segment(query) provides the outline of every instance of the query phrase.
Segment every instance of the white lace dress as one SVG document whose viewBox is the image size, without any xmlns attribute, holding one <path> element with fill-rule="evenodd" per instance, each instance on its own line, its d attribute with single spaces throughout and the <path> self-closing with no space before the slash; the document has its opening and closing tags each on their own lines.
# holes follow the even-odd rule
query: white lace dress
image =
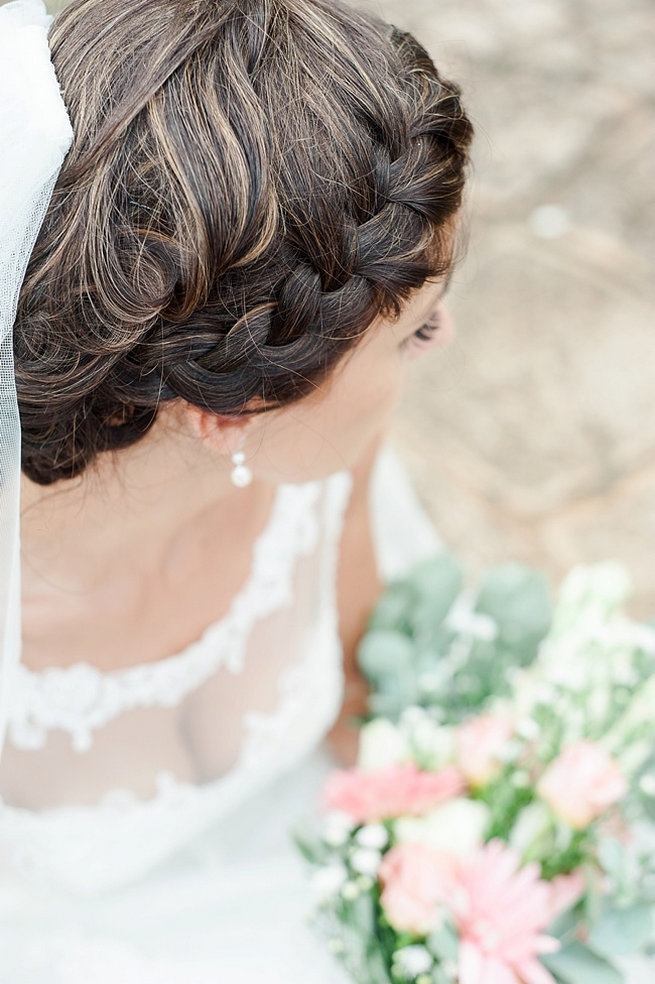
<svg viewBox="0 0 655 984">
<path fill-rule="evenodd" d="M 265 530 L 255 544 L 250 576 L 223 619 L 209 627 L 199 641 L 167 659 L 112 672 L 99 672 L 92 661 L 35 673 L 22 668 L 0 772 L 0 984 L 224 984 L 340 984 L 342 971 L 307 924 L 310 899 L 305 870 L 288 834 L 292 824 L 312 813 L 323 776 L 335 764 L 322 740 L 341 710 L 343 678 L 335 593 L 341 527 L 353 479 L 345 470 L 319 482 L 280 486 Z M 403 571 L 414 561 L 438 549 L 439 541 L 389 446 L 378 455 L 369 491 L 379 574 L 387 580 Z"/>
</svg>

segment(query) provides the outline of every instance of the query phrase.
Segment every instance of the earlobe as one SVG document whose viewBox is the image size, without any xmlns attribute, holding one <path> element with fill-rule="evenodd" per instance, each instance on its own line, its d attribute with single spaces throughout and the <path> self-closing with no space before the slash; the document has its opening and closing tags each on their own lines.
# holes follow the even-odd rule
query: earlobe
<svg viewBox="0 0 655 984">
<path fill-rule="evenodd" d="M 220 453 L 229 457 L 242 448 L 249 423 L 249 418 L 242 416 L 227 417 L 219 415 L 195 406 L 188 405 L 185 412 L 192 430 L 198 438 Z"/>
</svg>

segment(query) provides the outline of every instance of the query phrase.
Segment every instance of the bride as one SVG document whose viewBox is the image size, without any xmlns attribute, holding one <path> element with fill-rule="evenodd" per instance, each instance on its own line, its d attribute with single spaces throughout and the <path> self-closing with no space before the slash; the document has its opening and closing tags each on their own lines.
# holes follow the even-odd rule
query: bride
<svg viewBox="0 0 655 984">
<path fill-rule="evenodd" d="M 49 102 L 34 100 L 41 125 L 20 135 L 27 169 L 59 124 L 67 150 L 30 257 L 13 320 L 14 373 L 21 429 L 21 647 L 17 666 L 4 654 L 6 737 L 0 765 L 0 984 L 117 981 L 335 983 L 341 971 L 303 922 L 308 900 L 289 836 L 289 826 L 310 809 L 324 771 L 336 760 L 352 762 L 355 734 L 349 719 L 362 705 L 364 689 L 355 667 L 355 649 L 384 582 L 437 547 L 437 539 L 385 437 L 413 360 L 443 343 L 451 332 L 443 296 L 453 261 L 471 130 L 455 85 L 443 79 L 415 39 L 335 0 L 73 0 L 49 29 L 40 0 L 19 0 L 0 9 L 0 80 L 4 94 L 35 85 L 38 60 L 52 59 Z"/>
</svg>

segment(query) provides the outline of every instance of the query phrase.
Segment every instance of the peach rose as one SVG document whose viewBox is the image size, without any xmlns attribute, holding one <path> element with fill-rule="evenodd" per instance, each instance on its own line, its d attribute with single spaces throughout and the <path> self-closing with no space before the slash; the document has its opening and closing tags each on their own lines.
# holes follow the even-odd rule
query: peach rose
<svg viewBox="0 0 655 984">
<path fill-rule="evenodd" d="M 496 777 L 501 767 L 499 754 L 513 734 L 513 725 L 508 719 L 492 714 L 484 714 L 468 720 L 458 727 L 456 733 L 457 763 L 466 778 L 474 788 L 485 786 Z"/>
<path fill-rule="evenodd" d="M 379 877 L 382 884 L 381 904 L 391 925 L 398 931 L 405 931 L 425 936 L 438 927 L 441 921 L 441 908 L 456 887 L 456 860 L 443 852 L 436 851 L 422 844 L 410 842 L 394 846 L 385 856 L 379 870 Z"/>
<path fill-rule="evenodd" d="M 590 740 L 582 740 L 565 748 L 544 772 L 537 786 L 537 791 L 549 805 L 557 817 L 578 831 L 586 828 L 610 806 L 620 800 L 627 791 L 627 783 L 616 762 L 597 744 Z"/>
</svg>

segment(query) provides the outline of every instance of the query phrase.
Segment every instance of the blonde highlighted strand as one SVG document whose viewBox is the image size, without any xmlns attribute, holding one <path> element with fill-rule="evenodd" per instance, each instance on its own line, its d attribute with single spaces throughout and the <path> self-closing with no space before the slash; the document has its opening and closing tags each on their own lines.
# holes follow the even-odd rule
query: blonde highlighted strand
<svg viewBox="0 0 655 984">
<path fill-rule="evenodd" d="M 14 336 L 17 385 L 23 435 L 23 471 L 41 485 L 81 474 L 101 453 L 129 447 L 148 431 L 162 402 L 184 400 L 221 415 L 262 412 L 298 401 L 320 384 L 381 313 L 392 317 L 428 278 L 446 275 L 452 262 L 452 224 L 461 204 L 472 131 L 457 86 L 441 77 L 424 49 L 411 37 L 336 0 L 74 0 L 56 19 L 50 35 L 53 60 L 77 138 L 62 170 L 23 285 Z"/>
</svg>

